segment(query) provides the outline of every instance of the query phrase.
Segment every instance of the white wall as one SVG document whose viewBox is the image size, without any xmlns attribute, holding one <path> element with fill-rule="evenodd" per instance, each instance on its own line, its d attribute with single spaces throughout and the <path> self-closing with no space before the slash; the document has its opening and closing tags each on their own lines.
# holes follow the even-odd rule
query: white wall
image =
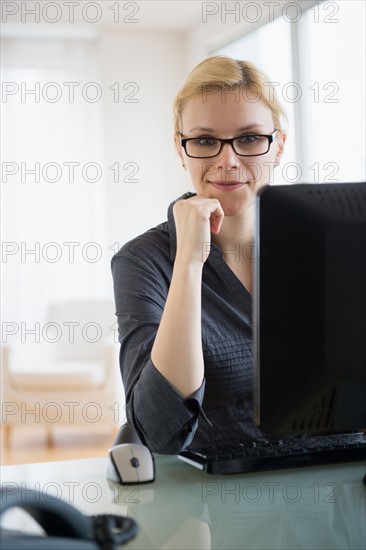
<svg viewBox="0 0 366 550">
<path fill-rule="evenodd" d="M 181 167 L 173 145 L 173 99 L 184 78 L 186 69 L 184 36 L 179 33 L 139 30 L 123 31 L 110 29 L 101 31 L 99 42 L 99 61 L 103 86 L 105 90 L 116 82 L 120 83 L 121 102 L 115 103 L 112 91 L 105 99 L 103 107 L 104 115 L 104 133 L 103 140 L 106 167 L 110 167 L 117 161 L 121 167 L 130 162 L 135 163 L 136 167 L 121 169 L 121 181 L 135 170 L 135 174 L 130 177 L 137 182 L 122 181 L 115 184 L 112 169 L 107 171 L 109 175 L 104 187 L 106 197 L 105 204 L 107 215 L 106 240 L 111 244 L 118 242 L 122 244 L 131 238 L 166 219 L 167 207 L 172 200 L 187 190 L 188 181 Z M 136 91 L 129 99 L 139 99 L 136 103 L 127 102 L 129 94 Z M 123 90 L 123 86 L 129 82 L 136 83 Z"/>
<path fill-rule="evenodd" d="M 268 22 L 281 13 L 282 8 L 287 4 L 286 0 L 280 0 L 271 6 L 266 2 L 267 6 L 260 2 L 229 2 L 225 3 L 211 2 L 206 2 L 207 8 L 203 7 L 202 11 L 200 24 L 196 25 L 187 35 L 187 43 L 186 45 L 189 65 L 193 68 L 194 65 L 210 55 L 217 49 L 222 47 L 247 33 L 255 31 L 255 29 Z M 304 5 L 309 2 L 303 2 Z"/>
</svg>

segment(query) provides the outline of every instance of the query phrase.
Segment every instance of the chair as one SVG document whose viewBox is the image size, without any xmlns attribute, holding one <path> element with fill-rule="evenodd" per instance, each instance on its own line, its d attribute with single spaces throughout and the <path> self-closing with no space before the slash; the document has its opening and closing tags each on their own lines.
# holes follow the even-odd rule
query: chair
<svg viewBox="0 0 366 550">
<path fill-rule="evenodd" d="M 92 427 L 94 431 L 113 432 L 120 423 L 118 413 L 124 397 L 121 390 L 117 396 L 119 376 L 116 354 L 117 347 L 111 327 L 115 324 L 114 305 L 111 301 L 75 301 L 51 305 L 49 312 L 47 328 L 48 341 L 42 344 L 51 346 L 50 359 L 45 363 L 41 360 L 37 364 L 37 356 L 33 361 L 34 368 L 25 370 L 22 366 L 11 364 L 12 348 L 5 346 L 2 351 L 2 422 L 5 429 L 5 442 L 9 442 L 11 429 L 20 425 L 44 425 L 47 430 L 48 443 L 52 445 L 52 434 L 55 427 L 59 426 Z"/>
</svg>

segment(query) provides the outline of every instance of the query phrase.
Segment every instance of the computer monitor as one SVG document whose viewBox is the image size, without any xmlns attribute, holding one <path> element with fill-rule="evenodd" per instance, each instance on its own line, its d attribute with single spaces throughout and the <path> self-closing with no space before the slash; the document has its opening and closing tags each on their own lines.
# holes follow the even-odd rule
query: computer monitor
<svg viewBox="0 0 366 550">
<path fill-rule="evenodd" d="M 366 429 L 366 183 L 335 183 L 331 184 L 304 184 L 270 185 L 262 189 L 256 198 L 256 241 L 259 245 L 259 254 L 254 264 L 254 299 L 253 322 L 254 358 L 254 420 L 263 432 L 273 436 L 304 433 L 333 433 Z"/>
</svg>

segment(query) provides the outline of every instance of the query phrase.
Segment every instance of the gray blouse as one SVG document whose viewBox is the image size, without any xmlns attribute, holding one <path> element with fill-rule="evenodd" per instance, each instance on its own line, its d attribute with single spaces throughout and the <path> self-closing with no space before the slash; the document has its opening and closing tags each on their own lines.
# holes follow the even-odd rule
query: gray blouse
<svg viewBox="0 0 366 550">
<path fill-rule="evenodd" d="M 205 378 L 200 388 L 188 398 L 184 399 L 159 372 L 153 365 L 150 355 L 163 311 L 170 284 L 176 251 L 176 234 L 173 210 L 174 201 L 168 208 L 168 220 L 125 244 L 113 258 L 111 263 L 113 278 L 120 347 L 120 367 L 125 390 L 127 419 L 147 446 L 154 452 L 174 454 L 188 446 L 192 447 L 205 446 L 242 439 L 254 439 L 262 436 L 252 421 L 253 398 L 252 345 L 252 303 L 250 295 L 225 261 L 219 247 L 212 243 L 209 256 L 204 265 L 202 279 L 202 341 L 205 370 Z M 187 193 L 180 198 L 187 199 L 195 194 Z"/>
</svg>

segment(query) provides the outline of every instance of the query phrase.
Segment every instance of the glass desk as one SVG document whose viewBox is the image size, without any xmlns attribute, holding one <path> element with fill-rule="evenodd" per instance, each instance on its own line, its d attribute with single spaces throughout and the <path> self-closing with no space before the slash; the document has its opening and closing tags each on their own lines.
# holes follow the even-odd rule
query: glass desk
<svg viewBox="0 0 366 550">
<path fill-rule="evenodd" d="M 87 514 L 109 513 L 127 515 L 135 518 L 141 528 L 138 536 L 123 548 L 140 549 L 298 549 L 365 549 L 366 535 L 366 488 L 362 481 L 366 466 L 361 463 L 273 471 L 231 476 L 211 476 L 184 464 L 175 457 L 157 455 L 155 459 L 156 469 L 156 481 L 149 484 L 122 487 L 106 479 L 106 460 L 99 458 L 2 467 L 0 480 L 8 489 L 29 487 L 40 489 L 49 500 L 62 498 Z M 9 511 L 2 523 L 5 527 L 36 531 L 34 521 L 21 510 Z"/>
</svg>

